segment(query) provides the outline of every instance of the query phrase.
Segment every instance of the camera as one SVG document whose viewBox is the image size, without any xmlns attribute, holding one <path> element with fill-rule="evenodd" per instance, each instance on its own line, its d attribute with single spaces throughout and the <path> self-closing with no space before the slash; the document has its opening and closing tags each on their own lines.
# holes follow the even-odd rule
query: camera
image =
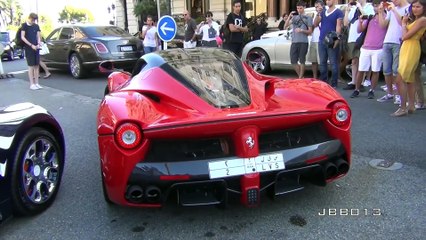
<svg viewBox="0 0 426 240">
<path fill-rule="evenodd" d="M 353 6 L 357 4 L 357 2 L 355 1 L 348 3 Z"/>
<path fill-rule="evenodd" d="M 296 16 L 300 14 L 296 11 L 293 11 L 292 14 L 294 16 Z"/>
<path fill-rule="evenodd" d="M 369 18 L 369 15 L 362 15 L 361 19 L 365 19 L 364 20 Z"/>
<path fill-rule="evenodd" d="M 383 0 L 382 3 L 382 4 L 384 8 L 388 8 L 389 6 L 389 2 L 387 0 Z"/>
</svg>

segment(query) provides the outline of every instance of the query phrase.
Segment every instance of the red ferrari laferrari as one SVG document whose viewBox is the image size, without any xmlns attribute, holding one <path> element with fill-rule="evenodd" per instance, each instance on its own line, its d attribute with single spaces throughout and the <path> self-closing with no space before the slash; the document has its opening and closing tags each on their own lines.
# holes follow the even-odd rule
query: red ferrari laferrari
<svg viewBox="0 0 426 240">
<path fill-rule="evenodd" d="M 139 59 L 132 73 L 115 70 L 109 75 L 107 88 L 98 112 L 97 129 L 104 196 L 107 202 L 136 207 L 162 207 L 167 201 L 176 200 L 181 206 L 226 205 L 232 197 L 248 207 L 258 206 L 264 195 L 277 196 L 303 189 L 306 182 L 323 185 L 347 174 L 351 160 L 351 145 L 350 138 L 351 112 L 347 103 L 338 92 L 324 82 L 313 79 L 283 79 L 258 74 L 229 51 L 216 48 L 197 48 L 193 49 L 173 49 L 147 54 Z M 99 69 L 113 68 L 109 63 L 102 63 Z"/>
</svg>

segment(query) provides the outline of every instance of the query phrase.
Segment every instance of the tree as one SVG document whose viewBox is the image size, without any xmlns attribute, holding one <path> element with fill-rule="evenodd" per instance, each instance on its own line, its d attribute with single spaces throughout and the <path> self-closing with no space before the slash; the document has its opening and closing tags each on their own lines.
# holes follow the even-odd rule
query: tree
<svg viewBox="0 0 426 240">
<path fill-rule="evenodd" d="M 19 25 L 21 22 L 23 13 L 22 12 L 22 8 L 18 1 L 14 0 L 0 0 L 0 16 L 3 23 L 10 25 Z"/>
<path fill-rule="evenodd" d="M 157 10 L 157 0 L 140 0 L 134 7 L 134 8 L 133 12 L 135 16 L 139 17 L 145 20 L 148 15 L 151 15 L 156 20 L 158 15 Z M 160 0 L 160 13 L 161 15 L 165 15 L 170 14 L 169 3 L 169 1 L 165 0 Z"/>
<path fill-rule="evenodd" d="M 89 10 L 80 8 L 76 8 L 71 6 L 65 6 L 63 10 L 59 13 L 59 17 L 58 21 L 62 23 L 70 23 L 81 22 L 85 23 L 86 22 L 93 23 L 94 19 L 93 15 Z"/>
</svg>

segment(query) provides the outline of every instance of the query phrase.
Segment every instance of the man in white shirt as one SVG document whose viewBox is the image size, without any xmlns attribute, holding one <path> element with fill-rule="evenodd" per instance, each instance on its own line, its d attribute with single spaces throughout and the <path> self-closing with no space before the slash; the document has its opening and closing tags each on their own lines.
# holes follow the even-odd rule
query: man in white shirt
<svg viewBox="0 0 426 240">
<path fill-rule="evenodd" d="M 360 49 L 355 46 L 355 43 L 360 34 L 357 30 L 359 21 L 358 18 L 362 15 L 374 15 L 374 9 L 371 3 L 366 3 L 366 0 L 360 0 L 356 1 L 354 0 L 350 0 L 347 5 L 343 22 L 345 27 L 349 27 L 348 42 L 348 59 L 351 60 L 352 79 L 344 89 L 347 90 L 351 90 L 355 89 L 355 85 L 357 77 L 359 63 Z"/>
</svg>

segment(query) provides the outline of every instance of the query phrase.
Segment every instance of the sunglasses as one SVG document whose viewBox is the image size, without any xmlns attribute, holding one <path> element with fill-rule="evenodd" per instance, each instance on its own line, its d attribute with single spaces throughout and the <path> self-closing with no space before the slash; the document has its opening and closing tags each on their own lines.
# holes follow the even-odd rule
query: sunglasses
<svg viewBox="0 0 426 240">
<path fill-rule="evenodd" d="M 212 17 L 212 15 L 206 15 L 206 17 Z"/>
</svg>

